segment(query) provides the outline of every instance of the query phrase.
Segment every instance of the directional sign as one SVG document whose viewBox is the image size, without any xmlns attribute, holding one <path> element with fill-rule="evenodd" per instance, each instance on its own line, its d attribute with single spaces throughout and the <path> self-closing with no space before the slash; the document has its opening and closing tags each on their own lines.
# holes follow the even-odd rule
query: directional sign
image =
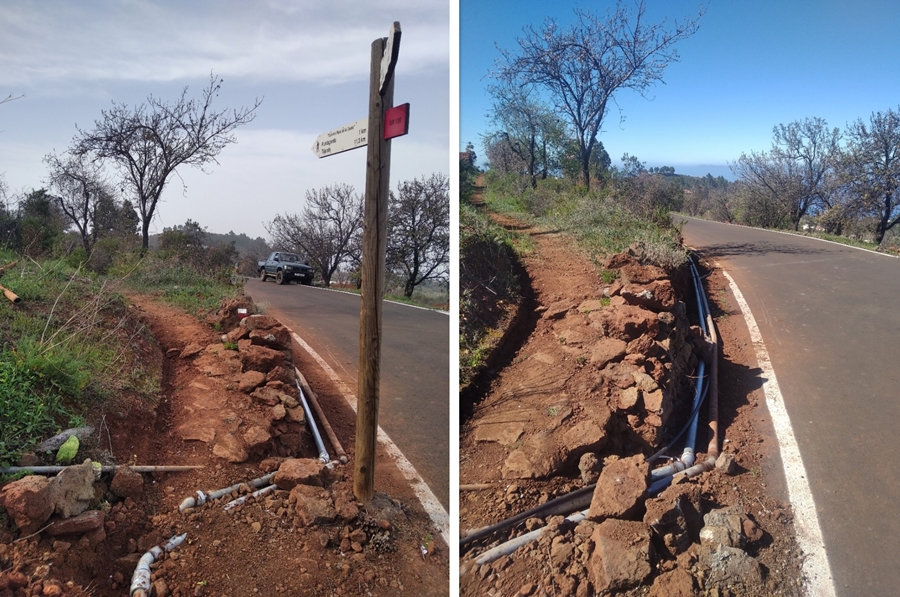
<svg viewBox="0 0 900 597">
<path fill-rule="evenodd" d="M 399 22 L 394 22 L 388 35 L 381 64 L 379 93 L 383 94 L 386 86 L 389 82 L 394 70 L 399 54 L 401 31 Z"/>
<path fill-rule="evenodd" d="M 384 120 L 384 139 L 387 140 L 400 136 L 408 134 L 409 126 L 409 103 L 406 103 L 386 110 Z"/>
<path fill-rule="evenodd" d="M 311 150 L 320 158 L 362 147 L 367 145 L 367 138 L 368 118 L 364 118 L 352 123 L 319 135 Z"/>
</svg>

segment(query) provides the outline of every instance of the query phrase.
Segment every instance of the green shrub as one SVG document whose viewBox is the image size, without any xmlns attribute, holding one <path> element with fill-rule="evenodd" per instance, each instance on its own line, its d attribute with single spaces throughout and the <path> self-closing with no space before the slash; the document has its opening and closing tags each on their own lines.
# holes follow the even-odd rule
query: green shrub
<svg viewBox="0 0 900 597">
<path fill-rule="evenodd" d="M 61 427 L 80 424 L 80 420 L 69 405 L 80 398 L 78 390 L 86 385 L 86 379 L 82 371 L 58 358 L 46 358 L 35 352 L 33 343 L 25 343 L 22 351 L 3 350 L 0 354 L 0 462 L 7 466 L 25 447 Z"/>
</svg>

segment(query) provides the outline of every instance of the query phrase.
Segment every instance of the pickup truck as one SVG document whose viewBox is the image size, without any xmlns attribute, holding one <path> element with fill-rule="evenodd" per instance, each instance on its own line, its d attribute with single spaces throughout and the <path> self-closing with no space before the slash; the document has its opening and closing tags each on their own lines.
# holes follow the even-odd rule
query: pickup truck
<svg viewBox="0 0 900 597">
<path fill-rule="evenodd" d="M 258 275 L 260 280 L 264 282 L 268 277 L 272 277 L 279 284 L 288 284 L 294 279 L 305 285 L 311 285 L 315 269 L 303 262 L 297 254 L 285 252 L 272 252 L 267 259 L 258 262 Z"/>
</svg>

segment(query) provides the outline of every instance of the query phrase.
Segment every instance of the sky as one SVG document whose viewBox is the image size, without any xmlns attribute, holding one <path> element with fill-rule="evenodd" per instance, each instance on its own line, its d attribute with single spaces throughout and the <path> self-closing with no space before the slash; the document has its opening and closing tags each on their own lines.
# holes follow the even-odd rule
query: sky
<svg viewBox="0 0 900 597">
<path fill-rule="evenodd" d="M 225 81 L 213 109 L 250 106 L 257 97 L 263 100 L 254 121 L 235 130 L 238 143 L 227 146 L 206 172 L 182 166 L 168 183 L 150 231 L 157 231 L 193 220 L 212 232 L 268 237 L 264 226 L 278 214 L 302 212 L 306 191 L 338 183 L 352 184 L 360 195 L 365 191 L 365 148 L 319 159 L 311 150 L 317 135 L 367 117 L 371 42 L 387 36 L 394 20 L 401 23 L 402 35 L 395 75 L 395 104 L 410 103 L 409 134 L 392 140 L 391 189 L 399 182 L 438 173 L 450 175 L 450 10 L 447 0 L 383 0 L 377 3 L 301 0 L 100 1 L 96 0 L 62 1 L 0 0 L 0 98 L 24 96 L 0 106 L 0 173 L 12 197 L 44 186 L 48 174 L 42 159 L 49 153 L 63 154 L 80 128 L 88 131 L 113 102 L 137 106 L 150 96 L 174 102 L 187 85 L 188 96 L 198 97 L 213 73 Z"/>
<path fill-rule="evenodd" d="M 773 126 L 815 117 L 824 118 L 830 126 L 845 129 L 847 123 L 868 118 L 874 111 L 897 110 L 900 103 L 900 67 L 897 63 L 900 4 L 894 0 L 756 0 L 752 1 L 710 0 L 697 33 L 675 46 L 682 59 L 665 70 L 664 83 L 653 86 L 647 99 L 627 89 L 615 96 L 618 107 L 610 111 L 599 137 L 616 165 L 625 152 L 652 166 L 672 166 L 680 173 L 702 176 L 708 172 L 733 178 L 727 165 L 746 153 L 771 149 Z M 607 0 L 588 2 L 545 2 L 501 0 L 460 0 L 460 151 L 470 140 L 483 155 L 480 135 L 491 128 L 486 115 L 492 104 L 486 92 L 487 75 L 500 55 L 496 47 L 515 51 L 527 25 L 539 30 L 546 17 L 555 18 L 561 26 L 573 21 L 575 6 L 602 15 L 615 3 Z M 648 16 L 654 22 L 697 16 L 702 4 L 694 0 L 647 1 Z"/>
</svg>

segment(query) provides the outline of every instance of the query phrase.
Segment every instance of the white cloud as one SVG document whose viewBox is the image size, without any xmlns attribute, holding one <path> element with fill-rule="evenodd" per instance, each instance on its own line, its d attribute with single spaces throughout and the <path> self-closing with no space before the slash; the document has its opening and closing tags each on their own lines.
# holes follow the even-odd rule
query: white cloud
<svg viewBox="0 0 900 597">
<path fill-rule="evenodd" d="M 266 80 L 292 80 L 326 84 L 367 78 L 370 41 L 387 35 L 392 20 L 400 20 L 403 31 L 401 53 L 406 73 L 423 72 L 449 60 L 449 9 L 446 2 L 388 2 L 374 7 L 364 3 L 271 1 L 267 3 L 237 1 L 215 2 L 156 3 L 137 0 L 128 3 L 64 2 L 51 4 L 34 2 L 4 3 L 0 8 L 0 60 L 4 65 L 4 86 L 29 88 L 56 81 L 170 81 L 196 77 L 211 70 L 222 74 Z"/>
<path fill-rule="evenodd" d="M 365 147 L 319 160 L 311 151 L 316 135 L 279 130 L 249 130 L 241 133 L 239 143 L 225 149 L 219 158 L 220 164 L 209 169 L 209 175 L 196 170 L 185 169 L 181 171 L 181 179 L 173 176 L 164 194 L 154 229 L 159 230 L 193 219 L 213 232 L 244 232 L 253 237 L 266 235 L 263 224 L 270 221 L 279 213 L 299 213 L 303 208 L 306 191 L 337 183 L 351 184 L 361 195 L 365 190 Z M 391 188 L 395 189 L 399 181 L 430 175 L 433 171 L 448 174 L 447 142 L 439 143 L 415 140 L 407 136 L 392 140 L 391 175 Z M 187 187 L 186 193 L 182 185 L 182 179 Z"/>
</svg>

